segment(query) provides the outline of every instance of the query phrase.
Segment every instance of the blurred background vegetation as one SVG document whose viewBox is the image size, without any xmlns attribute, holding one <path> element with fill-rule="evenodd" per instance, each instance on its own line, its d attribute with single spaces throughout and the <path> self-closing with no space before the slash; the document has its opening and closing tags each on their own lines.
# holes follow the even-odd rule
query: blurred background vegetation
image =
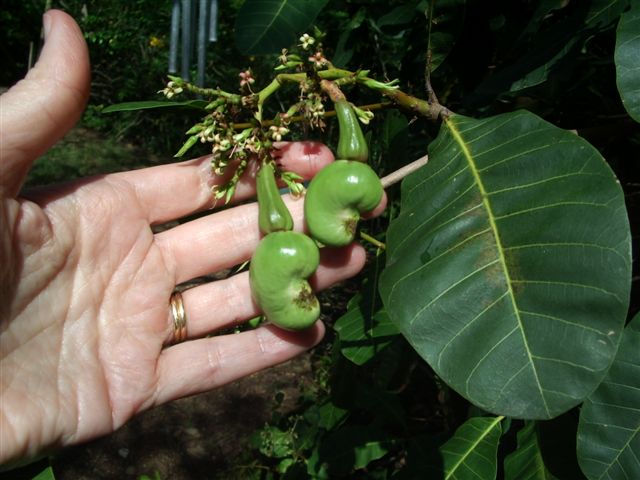
<svg viewBox="0 0 640 480">
<path fill-rule="evenodd" d="M 50 183 L 89 175 L 139 167 L 169 160 L 183 141 L 183 134 L 197 117 L 186 112 L 162 111 L 123 112 L 107 115 L 100 113 L 105 106 L 124 101 L 162 99 L 157 92 L 163 88 L 167 78 L 171 13 L 171 1 L 132 0 L 92 1 L 70 0 L 62 1 L 28 0 L 6 0 L 0 13 L 0 53 L 3 67 L 0 71 L 0 88 L 8 88 L 27 74 L 30 57 L 34 62 L 41 47 L 41 18 L 47 4 L 66 11 L 74 17 L 81 27 L 90 52 L 92 79 L 90 99 L 81 121 L 76 129 L 35 164 L 29 180 L 30 184 Z M 218 26 L 218 42 L 209 45 L 206 70 L 208 84 L 234 89 L 239 68 L 246 68 L 246 61 L 233 46 L 233 24 L 241 1 L 225 2 Z"/>
<path fill-rule="evenodd" d="M 537 16 L 544 6 L 562 2 L 450 0 L 439 3 L 443 13 L 436 20 L 432 41 L 437 50 L 445 52 L 446 58 L 434 58 L 433 84 L 441 102 L 457 113 L 481 116 L 524 107 L 563 128 L 577 129 L 605 155 L 615 169 L 625 169 L 625 162 L 618 162 L 630 143 L 638 147 L 638 133 L 629 134 L 634 125 L 623 110 L 616 88 L 612 52 L 615 39 L 615 24 L 592 32 L 570 28 L 581 3 L 571 4 L 544 18 Z M 198 119 L 198 112 L 167 110 L 124 112 L 102 115 L 103 107 L 119 102 L 158 99 L 167 78 L 172 1 L 130 0 L 23 0 L 5 0 L 0 15 L 0 88 L 7 88 L 24 76 L 41 46 L 41 16 L 47 6 L 65 10 L 78 21 L 89 47 L 92 69 L 91 97 L 78 129 L 36 164 L 29 182 L 48 183 L 82 176 L 169 161 L 184 140 L 184 132 Z M 427 0 L 398 1 L 331 0 L 315 23 L 326 33 L 326 53 L 339 66 L 370 69 L 373 77 L 383 79 L 399 78 L 404 91 L 425 98 L 425 53 L 427 49 L 426 16 Z M 261 87 L 271 79 L 277 55 L 246 56 L 238 50 L 234 35 L 235 21 L 243 0 L 219 1 L 218 40 L 208 45 L 205 85 L 237 90 L 238 72 L 250 66 Z M 411 119 L 407 141 L 399 143 L 399 159 L 414 158 L 423 153 L 436 128 L 422 119 Z M 512 88 L 532 62 L 545 62 L 545 52 L 556 52 L 558 43 L 567 47 L 552 71 L 545 72 L 546 80 L 525 88 Z M 379 101 L 379 96 L 360 92 L 350 100 L 360 104 Z M 207 153 L 196 149 L 191 154 Z"/>
</svg>

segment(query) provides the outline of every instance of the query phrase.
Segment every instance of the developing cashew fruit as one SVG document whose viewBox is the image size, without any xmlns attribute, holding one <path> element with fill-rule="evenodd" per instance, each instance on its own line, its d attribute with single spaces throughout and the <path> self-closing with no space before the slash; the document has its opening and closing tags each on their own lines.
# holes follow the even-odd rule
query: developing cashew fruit
<svg viewBox="0 0 640 480">
<path fill-rule="evenodd" d="M 257 174 L 256 181 L 257 197 L 259 208 L 259 227 L 261 232 L 265 235 L 277 231 L 287 231 L 293 229 L 293 219 L 280 194 L 275 178 L 273 165 L 270 163 L 263 163 Z"/>
<path fill-rule="evenodd" d="M 308 229 L 312 237 L 321 243 L 328 246 L 344 246 L 353 241 L 360 214 L 373 210 L 381 201 L 383 194 L 383 187 L 376 173 L 367 164 L 356 161 L 337 160 L 322 169 L 312 180 L 307 189 L 304 206 L 305 217 Z"/>
<path fill-rule="evenodd" d="M 362 162 L 367 162 L 368 158 L 368 146 L 361 128 L 356 114 L 351 105 L 345 100 L 334 101 L 334 106 L 339 126 L 339 139 L 336 152 L 337 158 Z"/>
<path fill-rule="evenodd" d="M 302 233 L 291 231 L 282 231 L 268 234 L 261 241 L 253 255 L 250 265 L 250 284 L 253 297 L 269 321 L 282 328 L 290 330 L 300 330 L 310 327 L 318 319 L 320 312 L 319 303 L 307 280 L 314 272 L 319 264 L 319 251 L 314 241 Z"/>
</svg>

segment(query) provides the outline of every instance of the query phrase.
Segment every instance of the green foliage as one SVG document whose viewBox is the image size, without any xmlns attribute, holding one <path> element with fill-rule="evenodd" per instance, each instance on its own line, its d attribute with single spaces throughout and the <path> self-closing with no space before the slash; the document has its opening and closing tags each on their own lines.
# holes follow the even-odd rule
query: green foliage
<svg viewBox="0 0 640 480">
<path fill-rule="evenodd" d="M 471 0 L 444 2 L 330 2 L 316 21 L 327 34 L 326 53 L 339 67 L 371 69 L 371 78 L 400 78 L 402 90 L 423 98 L 428 95 L 424 63 L 428 45 L 432 46 L 431 84 L 442 103 L 460 115 L 450 116 L 438 130 L 419 118 L 379 113 L 368 128 L 372 164 L 385 173 L 423 154 L 429 143 L 430 161 L 425 168 L 404 180 L 401 191 L 389 189 L 390 207 L 386 216 L 369 224 L 367 231 L 378 239 L 386 237 L 387 252 L 370 257 L 370 266 L 344 315 L 332 324 L 335 332 L 327 388 L 304 403 L 298 414 L 275 421 L 282 431 L 305 432 L 305 441 L 288 453 L 286 474 L 278 473 L 268 455 L 258 462 L 278 478 L 576 478 L 582 478 L 576 452 L 576 437 L 582 464 L 594 451 L 618 453 L 624 463 L 634 448 L 635 416 L 617 416 L 628 423 L 612 430 L 618 438 L 601 435 L 595 424 L 586 444 L 577 436 L 578 407 L 590 413 L 590 392 L 603 390 L 616 368 L 616 353 L 630 352 L 621 333 L 627 317 L 639 307 L 631 292 L 631 231 L 628 219 L 637 208 L 633 190 L 638 174 L 631 174 L 628 159 L 637 157 L 640 136 L 621 105 L 626 93 L 634 95 L 634 87 L 620 88 L 620 61 L 612 57 L 617 25 L 618 53 L 625 34 L 635 38 L 628 1 L 563 2 L 559 0 L 488 2 Z M 597 424 L 615 424 L 616 412 L 638 403 L 627 393 L 609 391 L 610 407 L 599 406 Z M 352 90 L 346 96 L 359 104 L 376 100 L 369 93 Z M 318 422 L 319 407 L 339 412 L 334 423 Z M 633 392 L 628 371 L 618 388 Z M 634 69 L 636 52 L 622 56 Z M 617 67 L 620 95 L 612 82 Z"/>
<path fill-rule="evenodd" d="M 606 377 L 593 394 L 587 398 L 580 413 L 577 450 L 579 463 L 588 479 L 601 479 L 634 478 L 640 475 L 640 460 L 637 455 L 640 450 L 640 314 L 637 314 L 625 328 L 621 344 L 613 364 Z"/>
<path fill-rule="evenodd" d="M 123 102 L 118 104 L 111 105 L 102 109 L 102 113 L 108 113 L 128 111 L 134 111 L 150 109 L 167 108 L 191 108 L 199 110 L 204 110 L 204 108 L 207 104 L 207 102 L 200 100 L 174 101 L 155 101 L 150 101 Z"/>
<path fill-rule="evenodd" d="M 236 25 L 236 43 L 243 54 L 256 54 L 279 53 L 281 49 L 295 42 L 300 32 L 305 32 L 329 0 L 307 0 L 292 2 L 285 0 L 246 0 L 238 13 Z"/>
<path fill-rule="evenodd" d="M 44 470 L 32 479 L 35 480 L 55 480 L 55 476 L 51 465 Z"/>
<path fill-rule="evenodd" d="M 617 30 L 615 57 L 618 89 L 622 98 L 622 102 L 631 117 L 640 123 L 640 77 L 637 72 L 640 61 L 640 6 L 636 1 L 631 10 L 623 14 L 620 18 Z"/>
<path fill-rule="evenodd" d="M 637 84 L 637 3 L 626 0 L 522 0 L 495 2 L 476 0 L 340 0 L 297 2 L 247 0 L 224 5 L 219 44 L 209 53 L 206 83 L 237 92 L 239 71 L 251 66 L 257 92 L 273 78 L 274 55 L 243 57 L 239 51 L 276 53 L 290 47 L 312 22 L 325 33 L 323 52 L 339 67 L 369 70 L 369 77 L 385 81 L 397 78 L 402 91 L 426 99 L 433 92 L 454 114 L 438 125 L 409 111 L 379 111 L 366 129 L 371 165 L 383 175 L 430 151 L 430 163 L 396 188 L 388 188 L 389 206 L 385 215 L 364 225 L 369 235 L 387 244 L 386 253 L 370 252 L 369 267 L 340 319 L 329 319 L 330 339 L 315 352 L 316 389 L 303 392 L 298 410 L 289 416 L 274 412 L 273 420 L 253 436 L 254 458 L 243 471 L 243 478 L 462 478 L 595 478 L 619 468 L 631 473 L 637 448 L 637 319 L 622 328 L 639 306 L 636 284 L 631 283 L 632 239 L 637 236 L 639 149 Z M 141 1 L 65 2 L 85 31 L 94 65 L 92 101 L 83 122 L 121 139 L 133 139 L 173 155 L 192 123 L 188 108 L 144 112 L 137 109 L 157 106 L 154 95 L 165 83 L 169 5 Z M 137 156 L 111 142 L 98 145 L 86 138 L 72 143 L 71 154 L 55 150 L 35 166 L 34 184 L 136 166 Z M 344 83 L 348 100 L 358 105 L 380 102 L 379 92 Z M 28 30 L 12 26 L 3 32 L 15 44 L 38 35 L 39 17 Z M 326 130 L 312 134 L 336 146 L 336 123 L 327 119 Z M 102 115 L 116 102 L 129 102 L 118 115 Z M 278 109 L 290 106 L 283 89 L 274 95 Z M 0 18 L 12 22 L 24 14 L 7 10 Z M 163 107 L 203 105 L 190 102 L 161 102 Z M 39 4 L 27 2 L 25 12 L 40 15 Z"/>
<path fill-rule="evenodd" d="M 81 129 L 75 130 L 36 161 L 30 171 L 26 182 L 27 186 L 38 186 L 67 181 L 92 175 L 102 174 L 126 170 L 142 166 L 144 161 L 147 165 L 150 159 L 141 159 L 139 153 L 132 145 L 128 145 L 108 139 L 101 138 L 93 132 Z"/>
<path fill-rule="evenodd" d="M 502 417 L 476 417 L 468 419 L 439 450 L 443 461 L 444 479 L 466 478 L 495 478 L 497 473 L 497 451 L 502 431 L 501 425 Z"/>
<path fill-rule="evenodd" d="M 517 432 L 517 449 L 505 458 L 505 480 L 511 480 L 532 479 L 541 480 L 555 480 L 556 477 L 551 474 L 545 466 L 544 461 L 540 447 L 535 421 L 529 421 Z"/>
</svg>

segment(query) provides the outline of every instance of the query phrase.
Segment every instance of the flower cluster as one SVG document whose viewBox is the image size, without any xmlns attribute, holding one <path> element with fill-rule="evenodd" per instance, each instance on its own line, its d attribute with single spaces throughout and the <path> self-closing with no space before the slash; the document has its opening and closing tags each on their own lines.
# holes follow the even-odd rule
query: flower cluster
<svg viewBox="0 0 640 480">
<path fill-rule="evenodd" d="M 304 115 L 309 121 L 312 128 L 318 128 L 323 129 L 325 125 L 323 118 L 325 114 L 325 107 L 320 94 L 312 92 L 306 96 Z"/>
</svg>

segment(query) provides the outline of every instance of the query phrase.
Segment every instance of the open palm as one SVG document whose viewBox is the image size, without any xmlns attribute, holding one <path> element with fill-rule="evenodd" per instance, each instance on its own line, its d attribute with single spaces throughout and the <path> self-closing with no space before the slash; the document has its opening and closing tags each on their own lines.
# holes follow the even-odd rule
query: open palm
<svg viewBox="0 0 640 480">
<path fill-rule="evenodd" d="M 219 180 L 211 175 L 207 158 L 94 178 L 18 194 L 31 162 L 71 128 L 81 113 L 88 91 L 88 57 L 79 27 L 65 14 L 53 11 L 46 14 L 47 36 L 41 59 L 28 77 L 0 98 L 1 222 L 0 242 L 1 324 L 0 463 L 32 456 L 48 448 L 80 442 L 111 431 L 142 410 L 179 397 L 210 389 L 297 355 L 322 339 L 323 327 L 319 324 L 305 332 L 291 334 L 268 325 L 236 335 L 207 337 L 209 333 L 244 321 L 259 313 L 251 300 L 247 273 L 185 291 L 184 300 L 188 321 L 188 341 L 172 345 L 173 330 L 168 301 L 177 283 L 236 265 L 249 259 L 259 240 L 256 204 L 245 204 L 208 215 L 156 234 L 152 226 L 212 207 L 211 187 Z M 356 273 L 365 261 L 361 247 L 353 246 L 345 249 L 323 252 L 323 264 L 312 281 L 318 289 Z M 333 158 L 325 147 L 315 144 L 289 144 L 283 149 L 281 161 L 288 168 L 308 177 Z M 249 199 L 254 193 L 251 180 L 240 184 L 235 200 Z M 302 222 L 302 202 L 289 202 L 298 229 Z"/>
</svg>

